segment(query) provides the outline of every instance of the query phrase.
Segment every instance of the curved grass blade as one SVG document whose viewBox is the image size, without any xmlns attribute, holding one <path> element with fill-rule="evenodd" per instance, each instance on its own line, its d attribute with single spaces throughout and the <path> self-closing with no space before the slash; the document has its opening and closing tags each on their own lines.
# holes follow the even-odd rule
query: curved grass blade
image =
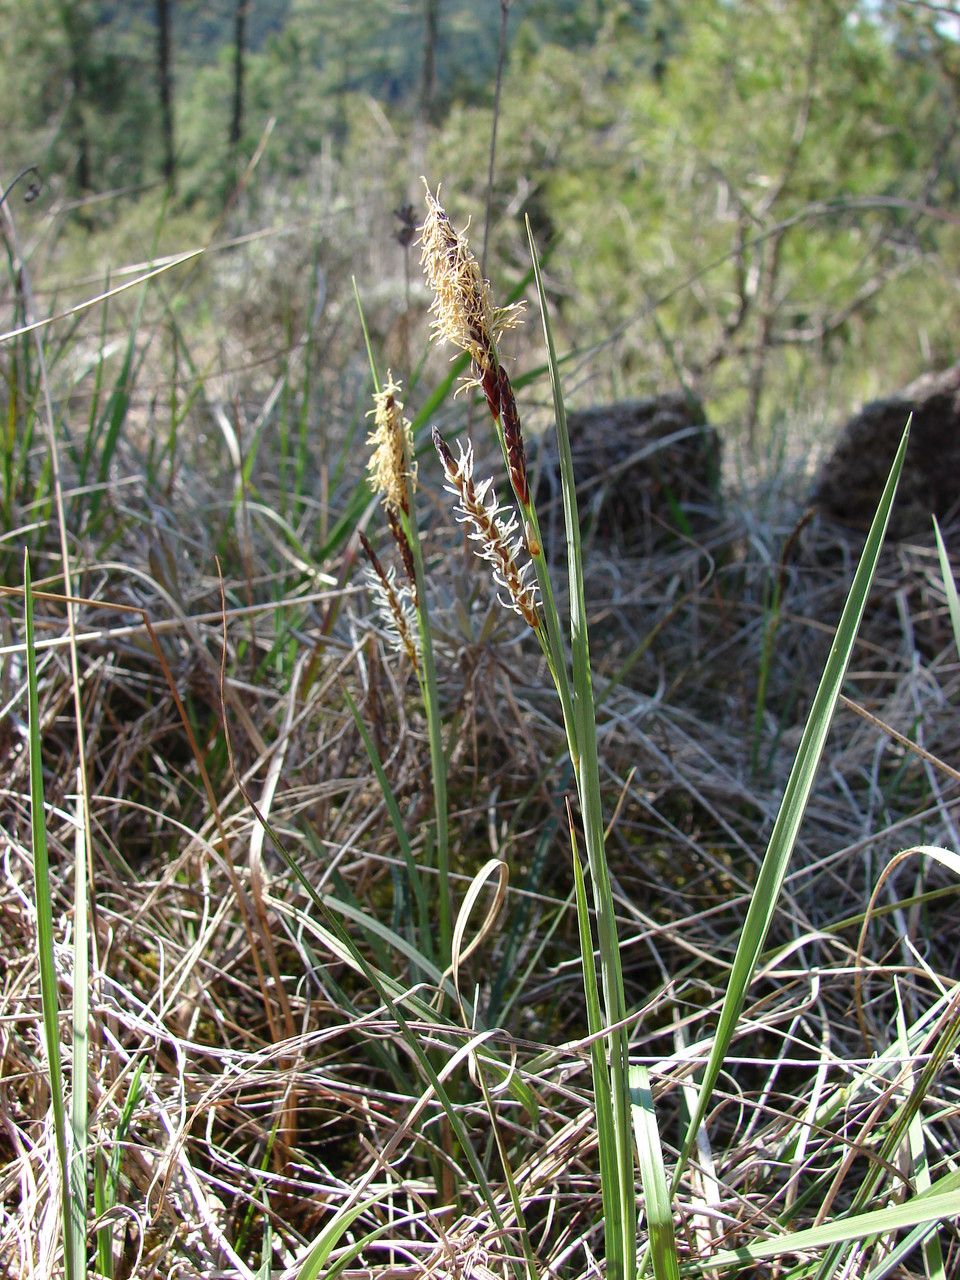
<svg viewBox="0 0 960 1280">
<path fill-rule="evenodd" d="M 379 1202 L 382 1197 L 378 1194 L 357 1203 L 337 1213 L 318 1238 L 297 1273 L 297 1280 L 316 1280 L 343 1234 L 360 1214 Z"/>
<path fill-rule="evenodd" d="M 940 1190 L 940 1185 L 947 1179 L 942 1179 L 926 1194 L 915 1196 L 903 1203 L 823 1224 L 817 1227 L 786 1234 L 731 1250 L 723 1251 L 699 1262 L 696 1270 L 703 1271 L 726 1267 L 736 1268 L 731 1274 L 753 1267 L 759 1261 L 855 1241 L 888 1232 L 949 1219 L 960 1216 L 960 1189 Z"/>
</svg>

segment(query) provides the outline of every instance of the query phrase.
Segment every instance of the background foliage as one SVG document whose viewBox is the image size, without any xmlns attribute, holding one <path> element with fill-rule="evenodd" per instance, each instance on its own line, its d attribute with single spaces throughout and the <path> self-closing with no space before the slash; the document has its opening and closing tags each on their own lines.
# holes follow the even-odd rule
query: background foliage
<svg viewBox="0 0 960 1280">
<path fill-rule="evenodd" d="M 514 278 L 523 271 L 522 214 L 529 214 L 548 257 L 548 282 L 568 344 L 584 353 L 585 400 L 681 383 L 707 397 L 714 418 L 755 441 L 788 416 L 796 424 L 844 409 L 953 359 L 956 323 L 958 140 L 955 126 L 960 63 L 955 26 L 930 5 L 836 0 L 713 0 L 543 4 L 530 0 L 507 6 L 504 83 L 492 207 L 493 261 Z M 229 228 L 246 231 L 282 217 L 330 218 L 324 238 L 303 237 L 297 252 L 255 274 L 246 303 L 271 306 L 278 292 L 296 304 L 308 262 L 335 273 L 337 239 L 350 241 L 350 210 L 367 201 L 359 226 L 383 247 L 390 244 L 392 208 L 415 196 L 417 174 L 455 179 L 466 208 L 484 208 L 501 8 L 495 3 L 299 0 L 283 3 L 98 5 L 86 0 L 3 1 L 0 80 L 7 88 L 0 171 L 8 177 L 34 163 L 45 177 L 44 209 L 58 202 L 69 225 L 62 266 L 116 265 L 117 232 L 130 227 L 144 252 L 165 190 L 159 23 L 167 11 L 175 194 L 166 216 L 178 218 L 176 240 L 201 239 L 229 202 Z M 262 159 L 239 201 L 231 193 L 272 120 Z M 400 258 L 381 247 L 379 276 L 399 277 Z"/>
</svg>

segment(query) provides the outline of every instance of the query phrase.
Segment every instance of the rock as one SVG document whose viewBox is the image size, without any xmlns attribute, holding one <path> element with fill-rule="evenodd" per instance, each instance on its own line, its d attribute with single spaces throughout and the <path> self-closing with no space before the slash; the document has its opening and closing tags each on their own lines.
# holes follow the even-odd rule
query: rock
<svg viewBox="0 0 960 1280">
<path fill-rule="evenodd" d="M 841 431 L 836 446 L 817 474 L 810 500 L 837 522 L 865 532 L 873 518 L 908 416 L 913 413 L 911 437 L 890 524 L 889 535 L 900 540 L 930 533 L 932 513 L 944 524 L 960 510 L 960 362 L 947 370 L 922 376 L 893 397 L 867 404 Z"/>
<path fill-rule="evenodd" d="M 707 424 L 702 404 L 680 391 L 567 413 L 581 515 L 595 537 L 634 551 L 666 527 L 685 534 L 696 533 L 707 522 L 715 522 L 720 505 L 719 490 L 721 447 L 718 433 Z M 563 521 L 559 467 L 554 433 L 550 432 L 540 450 L 537 509 Z"/>
</svg>

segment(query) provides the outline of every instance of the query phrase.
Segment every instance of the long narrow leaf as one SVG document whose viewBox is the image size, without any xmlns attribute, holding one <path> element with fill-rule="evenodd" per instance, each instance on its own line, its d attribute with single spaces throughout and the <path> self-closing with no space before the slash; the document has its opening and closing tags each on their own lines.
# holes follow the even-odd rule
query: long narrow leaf
<svg viewBox="0 0 960 1280">
<path fill-rule="evenodd" d="M 655 1280 L 680 1280 L 679 1263 L 668 1184 L 649 1076 L 646 1066 L 638 1064 L 631 1067 L 629 1072 L 634 1128 L 638 1150 L 640 1174 L 644 1192 L 645 1209 Z"/>
<path fill-rule="evenodd" d="M 375 744 L 348 689 L 344 687 L 343 692 L 373 769 L 405 864 L 408 880 L 416 905 L 421 938 L 425 946 L 431 935 L 428 926 L 427 901 L 420 871 L 392 788 L 384 770 Z M 436 956 L 432 954 L 426 958 L 433 960 Z"/>
<path fill-rule="evenodd" d="M 591 1036 L 590 1051 L 593 1076 L 598 1145 L 601 1171 L 616 1168 L 616 1146 L 611 1098 L 608 1089 L 608 1071 L 601 1033 L 603 1029 L 603 1019 L 594 958 L 589 908 L 573 822 L 570 827 L 579 937 L 588 1030 Z M 601 1177 L 601 1189 L 605 1223 L 616 1223 L 622 1218 L 622 1212 L 619 1179 Z"/>
<path fill-rule="evenodd" d="M 31 812 L 31 824 L 37 924 L 37 953 L 40 978 L 42 1017 L 58 1160 L 62 1184 L 62 1221 L 66 1280 L 80 1280 L 82 1273 L 75 1270 L 76 1251 L 73 1243 L 74 1225 L 71 1203 L 66 1111 L 64 1100 L 64 1085 L 59 1036 L 58 988 L 54 954 L 52 899 L 44 807 L 44 795 L 32 588 L 29 555 L 24 553 L 24 609 L 26 644 Z"/>
<path fill-rule="evenodd" d="M 338 1212 L 325 1228 L 302 1263 L 297 1274 L 297 1280 L 315 1280 L 320 1274 L 330 1254 L 344 1233 L 359 1215 L 377 1203 L 383 1197 L 378 1194 Z"/>
<path fill-rule="evenodd" d="M 702 1271 L 725 1267 L 752 1267 L 758 1261 L 823 1248 L 838 1243 L 850 1242 L 876 1235 L 928 1223 L 947 1220 L 960 1216 L 960 1190 L 939 1191 L 935 1188 L 933 1193 L 913 1197 L 908 1201 L 844 1219 L 840 1219 L 815 1227 L 719 1253 L 698 1263 L 698 1270 Z"/>
<path fill-rule="evenodd" d="M 595 707 L 593 695 L 579 519 L 572 453 L 561 386 L 558 360 L 536 246 L 528 219 L 527 230 L 550 373 L 559 455 L 568 555 L 572 673 L 572 718 L 564 702 L 565 719 L 573 733 L 570 746 L 578 788 L 594 900 L 607 1024 L 618 1028 L 609 1035 L 609 1074 L 616 1164 L 601 1171 L 601 1178 L 616 1178 L 621 1212 L 618 1228 L 620 1238 L 611 1262 L 622 1267 L 627 1280 L 636 1274 L 635 1170 L 628 1073 L 629 1047 L 624 1021 L 626 1010 L 615 909 L 604 845 L 604 825 L 600 790 Z M 549 577 L 537 563 L 538 577 L 544 590 L 544 612 L 551 631 L 557 623 L 549 586 Z M 563 701 L 567 681 L 561 653 L 556 654 L 558 693 Z M 531 507 L 530 513 L 536 529 L 536 517 Z"/>
<path fill-rule="evenodd" d="M 918 1192 L 930 1191 L 932 1183 L 923 1121 L 919 1108 L 910 1119 L 908 1133 L 910 1158 L 913 1175 L 913 1184 Z M 934 1230 L 924 1244 L 923 1253 L 928 1280 L 947 1280 L 939 1238 Z M 897 982 L 897 1048 L 903 1062 L 909 1062 L 909 1040 L 900 984 Z"/>
<path fill-rule="evenodd" d="M 86 1265 L 87 1176 L 88 1170 L 88 1045 L 89 999 L 87 857 L 85 837 L 86 827 L 82 808 L 84 801 L 82 788 L 78 788 L 74 873 L 73 1012 L 71 1119 L 72 1147 L 70 1161 L 69 1197 L 73 1224 L 72 1239 L 75 1273 L 82 1276 Z"/>
<path fill-rule="evenodd" d="M 675 1190 L 696 1139 L 734 1033 L 774 912 L 844 679 L 875 572 L 906 451 L 911 424 L 907 423 L 867 539 L 808 719 L 751 899 L 730 975 L 715 1037 L 699 1090 L 698 1103 L 688 1125 L 674 1177 Z"/>
<path fill-rule="evenodd" d="M 960 601 L 948 554 L 941 533 L 938 522 L 934 516 L 933 521 L 940 565 L 955 644 L 960 655 Z"/>
<path fill-rule="evenodd" d="M 506 1235 L 506 1227 L 491 1185 L 468 1132 L 459 1113 L 453 1104 L 419 1037 L 410 1026 L 401 1010 L 395 984 L 384 975 L 373 969 L 323 897 L 319 894 L 299 863 L 291 855 L 277 833 L 261 812 L 238 776 L 234 773 L 239 789 L 288 869 L 298 880 L 326 925 L 327 943 L 338 957 L 345 959 L 361 973 L 375 991 L 396 1023 L 401 1037 L 429 1084 L 433 1094 L 442 1108 L 473 1175 L 495 1226 Z M 522 1272 L 515 1260 L 511 1260 L 511 1268 L 517 1280 L 523 1280 Z M 461 1048 L 452 1057 L 456 1057 L 465 1051 Z"/>
</svg>

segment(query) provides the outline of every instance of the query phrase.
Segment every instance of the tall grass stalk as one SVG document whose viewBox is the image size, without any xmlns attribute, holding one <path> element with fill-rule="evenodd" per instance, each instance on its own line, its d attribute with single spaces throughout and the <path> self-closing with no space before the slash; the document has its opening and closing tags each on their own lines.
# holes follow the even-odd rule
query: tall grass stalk
<svg viewBox="0 0 960 1280">
<path fill-rule="evenodd" d="M 66 1280 L 81 1276 L 85 1270 L 87 1130 L 88 927 L 87 862 L 92 846 L 87 761 L 69 538 L 54 415 L 42 333 L 35 327 L 35 310 L 28 269 L 19 248 L 15 224 L 6 202 L 0 206 L 5 239 L 18 268 L 26 333 L 31 329 L 37 360 L 37 393 L 48 443 L 47 463 L 56 521 L 65 598 L 73 714 L 76 731 L 77 761 L 76 765 L 78 830 L 75 862 L 83 862 L 80 880 L 75 886 L 74 1004 L 73 1051 L 83 1058 L 78 1068 L 75 1056 L 71 1123 L 75 1148 L 69 1164 L 63 1114 L 62 1073 L 56 1024 L 57 1006 L 49 874 L 43 806 L 42 762 L 39 733 L 36 652 L 33 630 L 33 604 L 28 553 L 24 554 L 25 629 L 29 637 L 27 645 L 32 833 L 34 847 L 38 942 L 45 1027 L 62 1184 Z"/>
<path fill-rule="evenodd" d="M 601 1177 L 611 1199 L 612 1238 L 607 1241 L 607 1267 L 628 1280 L 636 1274 L 636 1199 L 627 1013 L 614 900 L 606 856 L 596 732 L 596 710 L 594 702 L 575 474 L 556 353 L 537 250 L 528 220 L 527 229 L 548 359 L 559 450 L 564 517 L 568 559 L 569 624 L 572 659 L 572 710 L 565 720 L 578 793 L 593 895 L 608 1039 L 609 1064 L 601 1073 L 594 1064 L 594 1098 L 610 1088 L 612 1106 L 604 1119 L 609 1128 L 602 1150 Z M 560 621 L 533 501 L 528 497 L 523 511 L 534 532 L 534 562 L 543 590 L 557 691 L 563 704 L 568 685 L 565 654 L 559 643 Z M 669 1269 L 660 1271 L 658 1250 L 658 1277 L 673 1274 Z M 678 1264 L 674 1245 L 671 1265 Z"/>
<path fill-rule="evenodd" d="M 403 405 L 398 399 L 399 387 L 389 379 L 385 387 L 381 386 L 360 301 L 354 282 L 377 404 L 377 431 L 370 439 L 378 445 L 370 464 L 371 484 L 382 495 L 388 523 L 412 594 L 419 643 L 412 659 L 427 720 L 434 808 L 435 854 L 438 878 L 439 943 L 442 967 L 451 964 L 452 928 L 452 894 L 450 878 L 447 767 L 443 739 L 438 682 L 428 604 L 423 553 L 414 500 L 415 463 L 412 424 L 402 417 Z M 405 624 L 397 615 L 397 593 L 386 602 L 400 628 Z M 381 574 L 381 586 L 390 593 L 386 580 Z"/>
<path fill-rule="evenodd" d="M 32 586 L 29 558 L 25 553 L 23 575 L 28 707 L 32 850 L 37 931 L 36 948 L 40 978 L 42 1014 L 50 1096 L 61 1188 L 61 1207 L 65 1273 L 67 1280 L 84 1280 L 85 1186 L 79 1206 L 75 1203 L 70 1141 L 68 1131 L 59 1030 L 59 1009 L 52 907 L 53 890 L 51 883 L 46 829 Z"/>
<path fill-rule="evenodd" d="M 540 644 L 560 700 L 580 808 L 595 914 L 604 1010 L 592 1009 L 590 1029 L 605 1032 L 606 1054 L 592 1053 L 604 1209 L 607 1271 L 618 1280 L 630 1280 L 636 1273 L 636 1194 L 625 999 L 612 890 L 606 856 L 578 510 L 570 445 L 556 355 L 537 252 L 527 226 L 550 372 L 559 445 L 568 561 L 569 630 L 572 661 L 569 669 L 563 627 L 527 475 L 522 432 L 514 388 L 499 354 L 499 337 L 517 321 L 516 308 L 497 308 L 463 234 L 455 230 L 437 198 L 427 191 L 428 214 L 421 231 L 422 261 L 434 294 L 435 334 L 470 355 L 474 378 L 486 398 L 520 520 L 520 535 L 515 517 L 506 518 L 489 481 L 474 481 L 472 446 L 461 446 L 457 460 L 437 431 L 433 435 L 459 514 L 506 595 L 503 601 L 528 623 Z M 592 930 L 581 903 L 580 928 L 588 1008 L 592 1000 L 589 972 L 593 953 Z M 525 577 L 525 553 L 534 566 L 542 609 Z"/>
<path fill-rule="evenodd" d="M 74 905 L 72 1037 L 71 1124 L 72 1148 L 70 1153 L 69 1190 L 70 1209 L 73 1220 L 70 1244 L 74 1252 L 74 1274 L 83 1274 L 86 1262 L 89 1088 L 89 963 L 88 854 L 85 838 L 86 826 L 83 809 L 85 798 L 82 785 L 78 782 L 74 869 Z"/>
</svg>

